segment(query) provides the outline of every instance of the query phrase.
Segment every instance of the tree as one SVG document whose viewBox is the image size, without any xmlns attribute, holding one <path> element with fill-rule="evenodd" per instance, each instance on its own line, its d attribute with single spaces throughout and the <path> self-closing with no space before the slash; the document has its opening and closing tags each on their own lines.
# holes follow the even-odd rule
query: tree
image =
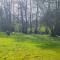
<svg viewBox="0 0 60 60">
<path fill-rule="evenodd" d="M 38 1 L 37 4 L 37 9 L 36 16 L 36 20 L 35 24 L 36 22 L 35 27 L 35 33 L 38 33 L 38 13 L 39 15 L 38 6 Z"/>
<path fill-rule="evenodd" d="M 32 33 L 32 1 L 30 0 L 30 33 Z"/>
<path fill-rule="evenodd" d="M 27 23 L 27 0 L 25 2 L 25 16 L 26 24 L 26 28 L 24 29 L 26 29 L 25 33 L 27 33 L 27 28 L 28 30 Z"/>
<path fill-rule="evenodd" d="M 4 6 L 5 18 L 5 27 L 6 25 L 5 30 L 6 31 L 7 30 L 11 31 L 11 1 L 9 0 L 4 0 Z"/>
</svg>

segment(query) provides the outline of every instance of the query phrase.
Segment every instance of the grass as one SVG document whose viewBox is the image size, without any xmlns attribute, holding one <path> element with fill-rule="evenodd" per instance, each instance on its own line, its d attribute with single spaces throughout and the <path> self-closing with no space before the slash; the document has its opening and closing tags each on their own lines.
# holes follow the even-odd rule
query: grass
<svg viewBox="0 0 60 60">
<path fill-rule="evenodd" d="M 32 34 L 30 35 L 26 34 L 28 35 L 19 33 L 16 34 L 12 34 L 11 36 L 8 36 L 4 33 L 0 33 L 0 60 L 60 60 L 60 38 L 58 37 L 51 37 L 48 35 L 44 35 Z"/>
</svg>

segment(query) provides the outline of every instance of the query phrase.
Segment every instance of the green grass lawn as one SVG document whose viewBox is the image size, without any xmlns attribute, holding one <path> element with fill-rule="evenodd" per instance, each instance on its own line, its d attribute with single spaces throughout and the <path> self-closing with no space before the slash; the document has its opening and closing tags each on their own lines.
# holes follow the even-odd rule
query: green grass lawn
<svg viewBox="0 0 60 60">
<path fill-rule="evenodd" d="M 18 34 L 13 34 L 10 36 L 5 35 L 7 34 L 1 33 L 0 34 L 0 60 L 60 60 L 60 38 L 58 37 L 51 37 L 48 35 L 41 35 L 35 34 L 37 35 L 31 34 L 32 35 L 20 34 L 22 33 Z"/>
</svg>

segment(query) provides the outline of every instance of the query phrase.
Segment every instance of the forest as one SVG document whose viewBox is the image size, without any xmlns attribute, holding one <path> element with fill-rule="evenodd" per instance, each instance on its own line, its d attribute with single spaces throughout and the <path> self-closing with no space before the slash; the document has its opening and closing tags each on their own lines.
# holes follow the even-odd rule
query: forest
<svg viewBox="0 0 60 60">
<path fill-rule="evenodd" d="M 60 60 L 60 0 L 0 0 L 0 60 Z"/>
<path fill-rule="evenodd" d="M 53 36 L 57 36 L 58 35 L 59 37 L 60 33 L 60 25 L 59 27 L 60 23 L 60 19 L 59 21 L 60 17 L 60 0 L 0 0 L 0 31 L 3 32 L 9 31 L 12 32 L 18 32 L 27 33 L 25 34 L 30 33 L 41 34 L 39 33 L 44 34 L 51 34 Z"/>
</svg>

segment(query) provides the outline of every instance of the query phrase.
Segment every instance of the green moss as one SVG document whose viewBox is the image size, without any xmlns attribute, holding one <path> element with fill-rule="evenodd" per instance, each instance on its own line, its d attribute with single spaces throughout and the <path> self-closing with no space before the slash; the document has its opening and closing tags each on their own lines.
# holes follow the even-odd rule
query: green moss
<svg viewBox="0 0 60 60">
<path fill-rule="evenodd" d="M 13 34 L 10 36 L 8 36 L 4 33 L 0 33 L 0 60 L 60 60 L 60 38 L 58 37 L 51 37 L 47 35 L 45 35 L 31 34 L 32 35 L 27 34 L 17 33 Z"/>
</svg>

